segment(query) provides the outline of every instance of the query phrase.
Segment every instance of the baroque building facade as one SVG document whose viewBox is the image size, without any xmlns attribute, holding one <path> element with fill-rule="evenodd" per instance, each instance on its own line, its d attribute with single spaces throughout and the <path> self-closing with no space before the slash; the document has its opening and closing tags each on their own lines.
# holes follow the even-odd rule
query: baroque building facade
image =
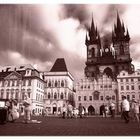
<svg viewBox="0 0 140 140">
<path fill-rule="evenodd" d="M 100 114 L 100 107 L 104 102 L 104 104 L 108 104 L 111 100 L 116 103 L 117 107 L 117 111 L 119 108 L 119 99 L 118 84 L 117 77 L 121 71 L 125 70 L 128 74 L 132 74 L 134 71 L 134 65 L 130 62 L 132 62 L 132 60 L 130 56 L 129 44 L 130 38 L 128 30 L 125 29 L 123 22 L 121 22 L 118 13 L 117 14 L 117 22 L 118 23 L 114 24 L 114 28 L 112 32 L 112 36 L 111 43 L 107 40 L 104 39 L 104 40 L 100 38 L 100 35 L 97 29 L 98 28 L 94 26 L 94 22 L 92 17 L 91 27 L 88 30 L 88 34 L 86 34 L 85 45 L 86 43 L 87 51 L 87 57 L 85 71 L 85 79 L 82 80 L 76 83 L 76 105 L 77 107 L 79 103 L 82 103 L 84 107 L 88 109 L 89 114 Z"/>
<path fill-rule="evenodd" d="M 126 96 L 129 101 L 131 101 L 133 97 L 134 98 L 140 103 L 140 71 L 139 69 L 134 72 L 135 73 L 129 74 L 129 73 L 125 71 L 121 71 L 117 78 L 118 82 L 118 87 L 119 97 L 119 101 L 123 100 L 122 99 L 122 96 Z"/>
<path fill-rule="evenodd" d="M 18 106 L 22 114 L 24 107 L 22 104 L 22 103 L 24 99 L 24 95 L 26 92 L 31 99 L 32 101 L 32 110 L 34 110 L 36 114 L 41 114 L 44 106 L 44 101 L 43 103 L 44 95 L 44 88 L 45 84 L 43 76 L 44 75 L 32 66 L 33 65 L 27 64 L 28 65 L 10 66 L 5 66 L 0 68 L 0 99 L 16 99 L 18 102 Z"/>
<path fill-rule="evenodd" d="M 45 108 L 47 108 L 48 114 L 59 114 L 62 110 L 62 108 L 64 104 L 66 105 L 70 103 L 70 104 L 74 105 L 74 90 L 73 92 L 74 84 L 74 79 L 73 77 L 68 70 L 65 62 L 64 58 L 58 58 L 55 62 L 53 66 L 49 72 L 46 72 L 44 73 L 46 85 L 45 86 Z"/>
</svg>

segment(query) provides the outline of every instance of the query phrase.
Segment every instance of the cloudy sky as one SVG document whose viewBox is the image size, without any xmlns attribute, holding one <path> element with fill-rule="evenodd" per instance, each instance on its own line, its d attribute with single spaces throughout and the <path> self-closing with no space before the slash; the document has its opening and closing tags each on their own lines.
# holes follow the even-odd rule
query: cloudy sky
<svg viewBox="0 0 140 140">
<path fill-rule="evenodd" d="M 30 4 L 24 5 L 26 4 L 7 5 L 1 4 L 0 7 L 0 65 L 2 66 L 6 65 L 25 64 L 29 63 L 37 66 L 39 70 L 44 71 L 49 71 L 52 66 L 57 58 L 65 58 L 66 63 L 69 70 L 76 80 L 84 76 L 84 70 L 86 58 L 86 54 L 85 37 L 87 29 L 91 22 L 92 14 L 96 25 L 97 25 L 100 35 L 104 36 L 111 33 L 114 23 L 116 23 L 116 14 L 118 9 L 120 17 L 124 22 L 125 27 L 127 27 L 129 31 L 131 39 L 130 46 L 131 56 L 136 69 L 140 68 L 140 5 L 130 4 L 122 4 L 118 5 L 108 4 L 47 4 Z"/>
</svg>

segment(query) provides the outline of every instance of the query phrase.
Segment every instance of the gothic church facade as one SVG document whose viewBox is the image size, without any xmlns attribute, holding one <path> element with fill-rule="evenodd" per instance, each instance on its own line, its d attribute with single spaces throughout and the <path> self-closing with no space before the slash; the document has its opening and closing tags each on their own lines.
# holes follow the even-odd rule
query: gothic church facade
<svg viewBox="0 0 140 140">
<path fill-rule="evenodd" d="M 85 72 L 85 79 L 83 79 L 76 84 L 76 106 L 78 106 L 81 102 L 84 107 L 88 109 L 89 114 L 100 114 L 100 107 L 103 103 L 108 105 L 110 101 L 111 101 L 115 102 L 117 106 L 117 111 L 119 108 L 119 101 L 117 76 L 122 70 L 127 71 L 131 75 L 134 71 L 134 67 L 131 62 L 132 62 L 132 60 L 130 56 L 130 52 L 129 47 L 130 38 L 128 30 L 124 27 L 124 23 L 121 22 L 118 12 L 117 14 L 117 23 L 113 25 L 115 26 L 112 32 L 111 44 L 110 42 L 109 44 L 107 40 L 102 40 L 98 31 L 94 24 L 93 17 L 92 19 L 91 26 L 88 30 L 88 34 L 86 34 L 85 45 L 86 43 L 87 51 L 87 55 L 86 66 L 84 70 Z"/>
</svg>

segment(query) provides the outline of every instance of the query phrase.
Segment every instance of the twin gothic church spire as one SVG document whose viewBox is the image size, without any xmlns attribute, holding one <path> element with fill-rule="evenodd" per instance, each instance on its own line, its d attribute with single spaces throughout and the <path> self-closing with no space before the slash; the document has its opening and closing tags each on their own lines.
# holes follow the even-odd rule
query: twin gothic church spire
<svg viewBox="0 0 140 140">
<path fill-rule="evenodd" d="M 118 23 L 114 24 L 114 29 L 112 31 L 112 42 L 113 44 L 119 41 L 121 42 L 122 41 L 128 41 L 129 43 L 130 38 L 129 34 L 128 29 L 125 29 L 123 21 L 121 22 L 118 12 L 117 13 L 117 22 Z M 93 44 L 99 44 L 100 47 L 101 45 L 101 40 L 100 35 L 97 29 L 97 25 L 95 28 L 94 20 L 93 19 L 93 15 L 92 17 L 91 26 L 88 30 L 88 34 L 87 32 L 85 42 L 86 45 Z"/>
</svg>

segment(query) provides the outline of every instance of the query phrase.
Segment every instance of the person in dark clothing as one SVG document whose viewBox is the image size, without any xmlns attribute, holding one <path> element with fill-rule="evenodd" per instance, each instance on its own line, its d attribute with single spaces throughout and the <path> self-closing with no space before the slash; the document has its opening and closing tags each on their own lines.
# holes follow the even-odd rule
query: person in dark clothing
<svg viewBox="0 0 140 140">
<path fill-rule="evenodd" d="M 106 117 L 106 111 L 104 103 L 101 107 L 101 110 L 103 117 Z"/>
<path fill-rule="evenodd" d="M 81 118 L 83 118 L 82 111 L 83 113 L 83 107 L 81 103 L 80 103 L 78 108 L 79 112 L 80 119 Z"/>
</svg>

